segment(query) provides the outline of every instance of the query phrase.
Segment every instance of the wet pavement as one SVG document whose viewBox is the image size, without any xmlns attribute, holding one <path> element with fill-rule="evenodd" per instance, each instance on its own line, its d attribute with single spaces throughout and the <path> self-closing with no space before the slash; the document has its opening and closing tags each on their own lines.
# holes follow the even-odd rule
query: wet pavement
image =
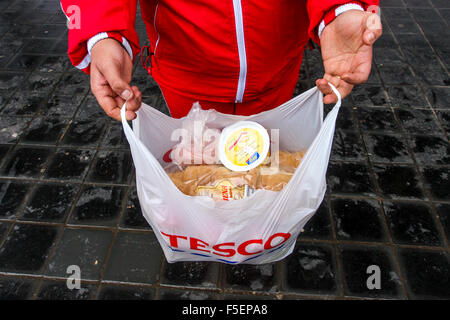
<svg viewBox="0 0 450 320">
<path fill-rule="evenodd" d="M 298 239 L 294 252 L 282 261 L 259 266 L 196 262 L 168 264 L 151 229 L 141 215 L 134 180 L 134 169 L 128 145 L 119 123 L 109 119 L 98 106 L 89 89 L 88 77 L 71 66 L 65 53 L 67 47 L 65 19 L 57 1 L 8 1 L 0 0 L 0 299 L 345 299 L 350 298 L 423 299 L 450 299 L 450 166 L 449 145 L 450 121 L 450 0 L 381 0 L 384 36 L 376 43 L 373 71 L 368 83 L 357 87 L 345 101 L 339 115 L 327 178 L 328 188 L 324 202 Z M 137 62 L 132 82 L 140 87 L 146 103 L 167 113 L 159 88 Z M 312 87 L 316 78 L 323 75 L 319 50 L 306 50 L 296 94 Z M 66 284 L 70 264 L 81 268 L 81 289 L 70 290 Z M 377 265 L 381 275 L 381 289 L 368 289 L 367 280 L 371 274 L 366 268 Z M 138 18 L 137 31 L 145 40 L 144 26 Z"/>
</svg>

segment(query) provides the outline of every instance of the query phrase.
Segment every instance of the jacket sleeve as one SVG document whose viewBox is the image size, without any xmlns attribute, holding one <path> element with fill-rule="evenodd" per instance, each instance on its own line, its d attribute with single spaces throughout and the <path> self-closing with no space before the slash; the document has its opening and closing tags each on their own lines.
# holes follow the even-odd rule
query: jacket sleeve
<svg viewBox="0 0 450 320">
<path fill-rule="evenodd" d="M 68 20 L 67 23 L 69 31 L 68 36 L 68 53 L 71 63 L 79 69 L 89 74 L 91 57 L 90 52 L 94 44 L 99 40 L 110 37 L 119 41 L 124 47 L 130 55 L 133 60 L 140 51 L 139 39 L 135 29 L 135 24 L 137 5 L 137 0 L 61 0 L 61 7 Z"/>
<path fill-rule="evenodd" d="M 332 21 L 339 15 L 349 10 L 374 11 L 378 12 L 379 0 L 362 0 L 358 1 L 344 0 L 307 0 L 307 9 L 310 22 L 308 32 L 310 38 L 316 43 L 320 44 L 320 36 L 326 25 Z"/>
</svg>

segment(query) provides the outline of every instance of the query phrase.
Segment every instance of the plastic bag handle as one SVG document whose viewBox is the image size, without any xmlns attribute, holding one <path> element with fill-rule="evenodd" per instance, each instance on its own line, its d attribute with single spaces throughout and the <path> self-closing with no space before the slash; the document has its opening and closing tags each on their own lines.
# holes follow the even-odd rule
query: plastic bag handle
<svg viewBox="0 0 450 320">
<path fill-rule="evenodd" d="M 336 102 L 335 107 L 339 108 L 340 107 L 342 102 L 342 98 L 340 93 L 337 89 L 332 83 L 328 82 L 328 83 L 330 86 L 332 90 L 336 95 L 338 99 L 337 104 Z"/>
<path fill-rule="evenodd" d="M 134 139 L 135 138 L 133 133 L 126 119 L 126 111 L 127 101 L 125 101 L 120 111 L 121 119 L 123 125 L 125 129 L 125 131 L 129 131 L 131 135 Z M 334 108 L 339 109 L 341 105 L 342 101 L 342 98 L 340 93 L 336 88 L 334 85 L 329 82 L 328 83 L 332 90 L 336 95 L 338 99 L 337 103 L 335 104 Z"/>
<path fill-rule="evenodd" d="M 120 113 L 121 117 L 121 121 L 124 125 L 124 122 L 128 124 L 126 118 L 126 114 L 125 114 L 126 112 L 127 100 L 126 100 L 121 108 Z"/>
<path fill-rule="evenodd" d="M 325 142 L 330 140 L 334 134 L 335 124 L 339 110 L 341 106 L 342 100 L 341 94 L 339 92 L 333 84 L 329 83 L 332 90 L 337 96 L 338 100 L 334 107 L 328 114 L 324 121 L 321 129 L 309 148 L 302 160 L 294 175 L 291 179 L 288 185 L 283 188 L 280 192 L 279 197 L 284 198 L 288 197 L 288 195 L 297 192 L 292 186 L 299 183 L 295 182 L 304 177 L 300 176 L 298 171 L 302 171 L 298 168 L 305 166 L 305 163 L 309 162 L 316 163 L 320 163 L 322 159 L 327 159 L 327 163 L 330 156 L 332 144 L 331 143 L 328 145 L 327 152 L 322 154 L 321 159 L 316 159 L 310 154 L 313 154 L 312 149 L 323 149 Z M 326 168 L 321 168 L 323 172 L 321 175 L 325 180 Z"/>
<path fill-rule="evenodd" d="M 337 104 L 336 102 L 335 108 L 337 105 L 338 109 L 341 105 L 341 101 L 342 101 L 341 95 L 334 85 L 332 83 L 328 82 L 332 90 L 336 95 L 338 99 Z M 126 100 L 124 104 L 122 107 L 120 112 L 121 116 L 122 122 L 125 126 L 126 122 L 125 111 L 126 113 L 126 106 L 127 102 Z M 125 122 L 124 120 L 125 118 Z"/>
</svg>

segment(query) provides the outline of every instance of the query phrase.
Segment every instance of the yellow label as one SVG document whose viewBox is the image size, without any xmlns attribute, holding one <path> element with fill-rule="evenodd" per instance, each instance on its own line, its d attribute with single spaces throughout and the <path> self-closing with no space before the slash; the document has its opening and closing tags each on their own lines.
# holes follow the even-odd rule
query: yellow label
<svg viewBox="0 0 450 320">
<path fill-rule="evenodd" d="M 215 186 L 198 186 L 196 192 L 198 196 L 208 196 L 216 200 L 221 200 L 225 201 L 241 199 L 244 198 L 245 192 L 245 186 L 238 187 L 228 180 L 224 179 L 217 182 Z"/>
<path fill-rule="evenodd" d="M 256 130 L 252 128 L 242 128 L 230 134 L 225 142 L 224 151 L 226 158 L 233 164 L 239 166 L 248 166 L 254 162 L 259 159 L 263 151 L 264 143 L 262 135 Z"/>
</svg>

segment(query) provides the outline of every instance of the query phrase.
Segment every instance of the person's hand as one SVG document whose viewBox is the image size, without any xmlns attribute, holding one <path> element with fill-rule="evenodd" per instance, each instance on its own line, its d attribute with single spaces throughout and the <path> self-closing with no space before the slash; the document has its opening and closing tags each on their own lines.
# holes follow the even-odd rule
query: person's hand
<svg viewBox="0 0 450 320">
<path fill-rule="evenodd" d="M 91 50 L 91 75 L 90 80 L 91 90 L 100 105 L 107 115 L 119 121 L 121 121 L 120 110 L 126 100 L 127 102 L 126 120 L 132 120 L 136 118 L 136 111 L 140 108 L 142 100 L 142 94 L 136 86 L 129 86 L 132 76 L 132 61 L 128 53 L 122 45 L 117 41 L 109 38 L 98 41 Z"/>
<path fill-rule="evenodd" d="M 325 27 L 321 36 L 321 49 L 325 72 L 324 77 L 316 81 L 317 88 L 324 94 L 324 104 L 337 103 L 337 97 L 332 91 L 328 83 L 332 83 L 338 90 L 343 98 L 347 96 L 352 90 L 354 85 L 366 82 L 371 72 L 372 60 L 372 47 L 374 43 L 382 34 L 382 27 L 380 19 L 378 15 L 374 13 L 355 10 L 351 10 L 341 14 Z"/>
</svg>

